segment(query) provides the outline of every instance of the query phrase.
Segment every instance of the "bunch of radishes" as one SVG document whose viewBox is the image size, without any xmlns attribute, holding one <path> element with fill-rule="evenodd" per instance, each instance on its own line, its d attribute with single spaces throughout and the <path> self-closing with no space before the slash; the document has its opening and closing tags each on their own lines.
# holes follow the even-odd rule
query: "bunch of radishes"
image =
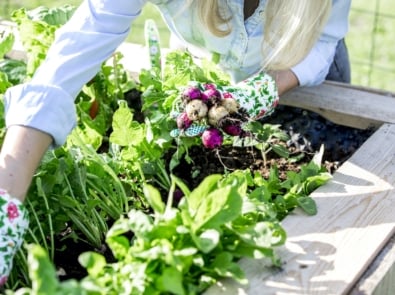
<svg viewBox="0 0 395 295">
<path fill-rule="evenodd" d="M 233 136 L 240 136 L 243 132 L 242 127 L 242 123 L 247 121 L 247 117 L 237 101 L 231 93 L 220 91 L 219 87 L 213 84 L 196 84 L 186 87 L 181 94 L 181 112 L 176 119 L 178 129 L 182 132 L 189 128 L 194 124 L 207 126 L 202 133 L 197 135 L 201 136 L 203 145 L 207 148 L 214 149 L 222 145 L 224 133 Z"/>
</svg>

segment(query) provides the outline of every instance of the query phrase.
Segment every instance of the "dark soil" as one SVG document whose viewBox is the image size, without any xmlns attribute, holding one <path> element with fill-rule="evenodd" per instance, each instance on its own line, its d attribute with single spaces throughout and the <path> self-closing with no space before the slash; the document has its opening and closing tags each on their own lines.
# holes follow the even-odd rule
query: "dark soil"
<svg viewBox="0 0 395 295">
<path fill-rule="evenodd" d="M 185 162 L 180 163 L 174 172 L 187 183 L 190 188 L 196 187 L 206 176 L 216 173 L 249 168 L 253 171 L 258 171 L 265 176 L 273 165 L 277 165 L 281 177 L 285 178 L 286 171 L 298 171 L 301 164 L 307 163 L 323 144 L 325 149 L 323 161 L 324 166 L 332 173 L 358 149 L 375 130 L 360 130 L 343 126 L 337 125 L 312 112 L 292 107 L 279 106 L 274 114 L 262 122 L 281 125 L 282 130 L 286 131 L 291 138 L 286 144 L 292 156 L 303 153 L 304 157 L 299 161 L 293 163 L 272 153 L 267 156 L 267 164 L 263 160 L 260 152 L 252 148 L 223 147 L 216 151 L 208 150 L 203 147 L 194 147 L 190 154 L 194 156 L 192 165 Z M 96 251 L 105 255 L 110 262 L 114 260 L 108 248 L 94 249 L 86 245 L 77 244 L 69 240 L 59 245 L 66 249 L 57 255 L 55 261 L 60 279 L 67 279 L 72 278 L 79 279 L 85 277 L 87 272 L 78 264 L 78 256 L 84 251 Z M 132 93 L 133 97 L 139 93 Z"/>
<path fill-rule="evenodd" d="M 214 151 L 205 149 L 204 147 L 195 147 L 190 151 L 190 155 L 194 155 L 193 164 L 181 163 L 175 170 L 191 187 L 195 187 L 208 175 L 216 173 L 223 173 L 227 170 L 231 171 L 237 169 L 249 169 L 260 172 L 264 176 L 268 175 L 271 166 L 277 165 L 280 174 L 280 178 L 285 179 L 287 171 L 299 171 L 299 167 L 303 164 L 309 162 L 322 145 L 324 146 L 323 164 L 331 174 L 354 153 L 367 139 L 375 130 L 360 130 L 335 124 L 315 113 L 297 108 L 283 106 L 279 106 L 274 114 L 262 121 L 262 123 L 279 124 L 284 131 L 289 135 L 290 139 L 285 144 L 291 156 L 304 155 L 300 161 L 292 162 L 287 159 L 280 157 L 272 152 L 267 155 L 267 163 L 265 163 L 261 154 L 257 149 L 249 148 L 223 147 Z"/>
</svg>

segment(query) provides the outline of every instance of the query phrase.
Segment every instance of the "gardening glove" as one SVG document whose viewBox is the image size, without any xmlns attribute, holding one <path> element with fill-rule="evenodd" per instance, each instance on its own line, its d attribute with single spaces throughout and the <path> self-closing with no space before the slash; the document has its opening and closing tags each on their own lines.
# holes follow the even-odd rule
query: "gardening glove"
<svg viewBox="0 0 395 295">
<path fill-rule="evenodd" d="M 5 284 L 11 271 L 13 263 L 13 258 L 20 247 L 24 239 L 24 235 L 28 227 L 28 213 L 21 201 L 12 197 L 4 190 L 0 189 L 0 287 Z"/>
<path fill-rule="evenodd" d="M 223 86 L 221 91 L 229 93 L 239 102 L 241 108 L 245 109 L 249 115 L 251 120 L 258 120 L 271 114 L 279 103 L 279 99 L 277 87 L 274 79 L 268 74 L 264 72 L 259 72 L 259 73 L 244 80 L 234 86 Z"/>
<path fill-rule="evenodd" d="M 177 129 L 172 130 L 170 134 L 172 137 L 185 136 L 199 136 L 210 127 L 221 128 L 230 135 L 239 135 L 239 132 L 235 129 L 235 125 L 230 123 L 237 121 L 245 122 L 260 119 L 271 114 L 278 104 L 279 99 L 276 85 L 274 79 L 268 74 L 261 72 L 233 86 L 221 86 L 213 84 L 207 84 L 191 81 L 181 94 L 181 99 L 172 112 L 171 116 L 177 123 Z M 221 118 L 229 115 L 226 125 L 231 125 L 234 129 L 224 128 L 224 120 L 221 125 L 218 123 Z M 225 110 L 218 106 L 226 107 Z M 214 117 L 219 117 L 218 121 Z M 235 106 L 234 102 L 238 103 Z"/>
</svg>

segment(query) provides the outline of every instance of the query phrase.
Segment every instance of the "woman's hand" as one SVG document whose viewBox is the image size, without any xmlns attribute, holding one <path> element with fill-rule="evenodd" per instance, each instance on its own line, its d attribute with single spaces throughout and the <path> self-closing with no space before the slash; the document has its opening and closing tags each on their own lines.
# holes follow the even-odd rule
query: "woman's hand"
<svg viewBox="0 0 395 295">
<path fill-rule="evenodd" d="M 224 87 L 224 90 L 232 94 L 235 99 L 237 100 L 241 107 L 246 110 L 252 120 L 257 120 L 269 115 L 274 111 L 279 102 L 279 91 L 277 81 L 269 74 L 265 72 L 260 72 L 240 82 L 234 86 Z"/>
<path fill-rule="evenodd" d="M 284 70 L 280 71 L 273 71 L 269 73 L 272 76 L 276 83 L 278 91 L 279 96 L 280 96 L 290 90 L 299 86 L 299 83 L 298 79 L 294 73 L 290 70 Z"/>
</svg>

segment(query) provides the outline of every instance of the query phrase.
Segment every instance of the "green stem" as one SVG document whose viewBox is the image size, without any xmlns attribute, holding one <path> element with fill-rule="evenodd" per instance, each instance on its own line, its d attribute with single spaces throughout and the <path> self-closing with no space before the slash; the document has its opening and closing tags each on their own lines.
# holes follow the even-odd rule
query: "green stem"
<svg viewBox="0 0 395 295">
<path fill-rule="evenodd" d="M 55 256 L 55 251 L 54 236 L 54 232 L 52 218 L 52 214 L 50 213 L 50 209 L 46 195 L 43 189 L 42 188 L 41 178 L 38 178 L 37 181 L 37 186 L 38 194 L 43 198 L 46 210 L 47 210 L 48 214 L 47 213 L 49 230 L 50 240 L 51 245 L 50 252 L 50 256 L 51 260 L 53 260 Z"/>
<path fill-rule="evenodd" d="M 40 241 L 37 237 L 36 234 L 36 233 L 32 231 L 30 227 L 28 228 L 28 232 L 29 232 L 32 238 L 35 242 L 37 244 L 42 244 L 48 253 L 49 252 L 49 248 L 46 240 L 46 236 L 42 227 L 41 224 L 40 220 L 34 208 L 32 203 L 28 200 L 27 199 L 27 203 L 31 209 L 30 210 L 30 211 L 32 214 L 37 225 L 37 228 L 41 237 Z"/>
</svg>

